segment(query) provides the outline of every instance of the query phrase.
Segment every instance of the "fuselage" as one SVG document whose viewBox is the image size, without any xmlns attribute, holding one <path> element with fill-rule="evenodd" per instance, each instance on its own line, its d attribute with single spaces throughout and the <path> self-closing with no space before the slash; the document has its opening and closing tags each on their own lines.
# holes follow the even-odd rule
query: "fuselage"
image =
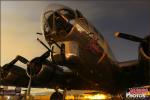
<svg viewBox="0 0 150 100">
<path fill-rule="evenodd" d="M 8 64 L 4 65 L 1 70 L 2 81 L 1 84 L 4 85 L 20 86 L 27 87 L 29 82 L 29 77 L 32 77 L 32 82 L 31 87 L 39 87 L 54 88 L 58 87 L 62 89 L 98 90 L 108 92 L 113 94 L 117 94 L 127 90 L 128 88 L 146 85 L 149 80 L 148 74 L 149 70 L 148 71 L 149 66 L 147 66 L 149 63 L 148 49 L 147 46 L 150 43 L 146 42 L 142 43 L 139 50 L 139 58 L 138 60 L 120 63 L 116 61 L 107 43 L 101 34 L 97 31 L 95 27 L 89 23 L 85 17 L 77 10 L 72 9 L 61 5 L 52 4 L 47 7 L 42 16 L 42 29 L 46 40 L 50 47 L 50 48 L 46 46 L 43 42 L 38 39 L 42 45 L 43 45 L 48 49 L 45 53 L 38 57 L 33 58 L 31 61 L 26 61 L 24 57 L 17 57 Z M 27 71 L 14 65 L 18 60 L 27 65 Z M 133 39 L 132 37 L 125 35 L 124 36 L 129 39 Z M 148 36 L 145 41 L 149 41 L 149 37 Z M 50 56 L 50 60 L 46 59 Z M 65 67 L 68 70 L 64 70 Z"/>
<path fill-rule="evenodd" d="M 81 13 L 77 10 L 73 10 L 70 8 L 59 5 L 55 5 L 57 6 L 55 8 L 51 7 L 47 9 L 43 15 L 43 28 L 45 37 L 48 43 L 55 53 L 53 53 L 53 60 L 58 64 L 62 63 L 61 64 L 70 68 L 72 70 L 76 72 L 80 75 L 86 80 L 90 82 L 92 84 L 96 86 L 101 88 L 101 87 L 105 89 L 105 88 L 112 91 L 114 86 L 116 86 L 116 74 L 117 76 L 119 70 L 118 69 L 116 65 L 115 60 L 107 43 L 104 39 L 102 35 L 97 31 L 95 27 L 91 25 Z M 60 48 L 51 41 L 52 40 L 53 40 L 59 45 L 63 44 L 64 46 L 64 58 L 62 56 Z M 63 64 L 64 60 L 65 58 L 65 63 Z"/>
</svg>

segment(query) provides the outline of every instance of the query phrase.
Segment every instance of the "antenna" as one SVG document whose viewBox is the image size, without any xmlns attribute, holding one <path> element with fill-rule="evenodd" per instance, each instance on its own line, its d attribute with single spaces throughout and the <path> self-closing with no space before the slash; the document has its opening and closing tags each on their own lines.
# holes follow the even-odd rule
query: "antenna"
<svg viewBox="0 0 150 100">
<path fill-rule="evenodd" d="M 60 49 L 61 49 L 61 45 L 60 47 L 59 45 L 52 37 L 50 41 L 52 41 L 52 43 L 53 43 Z"/>
<path fill-rule="evenodd" d="M 47 44 L 44 44 L 38 37 L 37 40 L 47 49 L 49 50 L 47 51 L 54 52 L 48 48 L 49 47 L 45 45 Z"/>
<path fill-rule="evenodd" d="M 42 33 L 36 32 L 38 33 L 35 34 L 42 35 L 44 34 Z"/>
</svg>

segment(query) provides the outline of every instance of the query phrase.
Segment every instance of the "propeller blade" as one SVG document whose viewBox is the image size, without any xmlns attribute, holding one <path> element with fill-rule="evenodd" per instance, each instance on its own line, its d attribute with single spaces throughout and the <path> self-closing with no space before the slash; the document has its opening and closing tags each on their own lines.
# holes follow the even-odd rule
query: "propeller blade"
<svg viewBox="0 0 150 100">
<path fill-rule="evenodd" d="M 140 43 L 145 41 L 145 40 L 136 36 L 131 35 L 124 33 L 116 32 L 115 35 L 117 37 L 123 38 L 129 40 L 136 42 L 140 42 Z"/>
<path fill-rule="evenodd" d="M 32 77 L 31 68 L 30 68 L 29 81 L 27 91 L 27 96 L 31 97 L 30 96 L 31 87 Z"/>
<path fill-rule="evenodd" d="M 32 79 L 30 74 L 29 78 L 29 81 L 27 91 L 27 95 L 30 96 L 31 86 Z"/>
<path fill-rule="evenodd" d="M 46 52 L 38 58 L 42 59 L 40 60 L 42 61 L 49 57 L 50 56 L 50 52 L 48 51 Z"/>
</svg>

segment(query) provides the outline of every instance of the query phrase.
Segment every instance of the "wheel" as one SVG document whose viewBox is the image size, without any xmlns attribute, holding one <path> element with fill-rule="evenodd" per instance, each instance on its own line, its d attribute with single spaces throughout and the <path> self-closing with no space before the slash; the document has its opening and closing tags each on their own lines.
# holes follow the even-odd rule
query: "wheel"
<svg viewBox="0 0 150 100">
<path fill-rule="evenodd" d="M 63 95 L 59 92 L 55 92 L 51 95 L 50 100 L 63 100 Z"/>
</svg>

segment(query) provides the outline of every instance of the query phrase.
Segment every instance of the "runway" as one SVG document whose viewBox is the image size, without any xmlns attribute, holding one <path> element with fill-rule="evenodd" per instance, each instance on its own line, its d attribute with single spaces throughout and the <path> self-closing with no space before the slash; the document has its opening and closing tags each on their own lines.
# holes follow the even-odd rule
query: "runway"
<svg viewBox="0 0 150 100">
<path fill-rule="evenodd" d="M 50 96 L 55 92 L 53 89 L 41 88 L 31 88 L 30 96 L 27 96 L 26 88 L 21 88 L 21 91 L 17 93 L 15 93 L 16 91 L 16 87 L 9 87 L 11 86 L 7 87 L 1 88 L 0 96 L 0 100 L 50 100 Z M 77 90 L 71 90 L 66 92 L 65 100 L 96 100 L 94 99 L 101 100 L 99 99 L 106 100 L 111 100 L 111 95 L 107 94 L 98 93 L 94 94 L 89 94 L 91 93 L 95 93 L 95 91 L 83 90 L 85 91 Z M 63 90 L 59 90 L 59 92 L 63 94 Z M 6 91 L 4 91 L 2 93 L 2 89 Z"/>
</svg>

